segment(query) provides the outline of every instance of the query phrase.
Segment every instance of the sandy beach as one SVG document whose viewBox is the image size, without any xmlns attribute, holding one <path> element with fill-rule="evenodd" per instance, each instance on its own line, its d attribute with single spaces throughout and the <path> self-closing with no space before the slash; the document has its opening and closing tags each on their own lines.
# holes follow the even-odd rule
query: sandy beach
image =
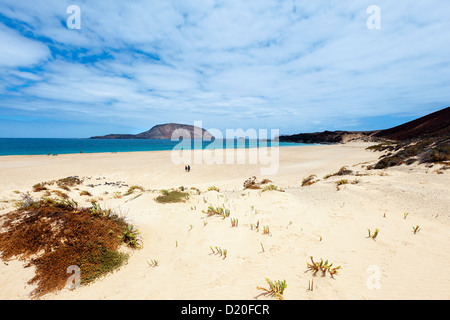
<svg viewBox="0 0 450 320">
<path fill-rule="evenodd" d="M 83 178 L 83 184 L 67 193 L 81 205 L 89 208 L 91 199 L 96 199 L 101 206 L 119 212 L 140 231 L 143 249 L 128 251 L 131 255 L 126 265 L 89 285 L 46 295 L 40 299 L 161 299 L 198 300 L 218 299 L 261 300 L 275 298 L 261 295 L 257 287 L 268 287 L 265 279 L 286 280 L 287 287 L 283 295 L 285 300 L 325 299 L 450 299 L 450 277 L 445 267 L 450 261 L 450 222 L 449 171 L 438 169 L 442 166 L 406 165 L 380 170 L 367 170 L 366 166 L 375 162 L 382 153 L 364 150 L 370 143 L 356 142 L 345 144 L 279 148 L 279 165 L 276 175 L 261 175 L 261 164 L 191 164 L 191 172 L 184 172 L 184 164 L 173 164 L 170 151 L 150 152 L 58 155 L 54 157 L 44 156 L 0 156 L 0 216 L 13 210 L 13 200 L 19 200 L 21 193 L 28 192 L 37 199 L 43 193 L 32 191 L 32 186 L 38 183 L 73 176 Z M 34 275 L 34 268 L 24 268 L 24 261 L 0 262 L 0 299 L 29 299 L 33 286 L 26 284 Z M 161 204 L 154 201 L 162 189 L 182 187 L 191 194 L 185 203 Z M 341 267 L 333 277 L 308 271 L 307 266 L 311 256 L 318 261 L 322 259 Z M 279 190 L 268 191 L 243 189 L 244 181 L 253 176 L 270 179 Z M 221 206 L 230 210 L 230 218 L 208 216 L 203 212 L 209 205 Z M 338 171 L 344 165 L 353 173 L 343 176 L 323 177 Z M 316 183 L 302 187 L 302 179 L 314 174 Z M 216 246 L 227 250 L 226 258 L 210 251 Z M 130 186 L 141 186 L 144 190 L 124 195 Z M 258 223 L 270 229 L 267 235 L 253 227 Z M 368 230 L 380 230 L 375 240 L 368 237 Z M 337 188 L 336 181 L 346 178 L 348 183 Z M 87 190 L 92 196 L 80 196 L 80 190 Z M 232 227 L 230 219 L 238 219 L 238 226 Z M 153 267 L 148 263 L 157 259 L 158 265 Z M 206 191 L 213 185 L 220 191 Z M 414 226 L 420 226 L 420 231 L 413 233 Z"/>
</svg>

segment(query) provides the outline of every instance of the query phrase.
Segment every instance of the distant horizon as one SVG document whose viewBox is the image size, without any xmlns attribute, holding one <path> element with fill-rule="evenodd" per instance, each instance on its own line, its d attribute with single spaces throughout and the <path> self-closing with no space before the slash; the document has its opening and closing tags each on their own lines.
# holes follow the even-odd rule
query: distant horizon
<svg viewBox="0 0 450 320">
<path fill-rule="evenodd" d="M 33 155 L 48 155 L 73 154 L 112 153 L 137 152 L 164 151 L 168 151 L 177 153 L 177 149 L 186 151 L 190 150 L 209 149 L 219 150 L 230 149 L 239 149 L 243 148 L 248 149 L 271 147 L 275 143 L 276 147 L 292 147 L 310 145 L 318 145 L 314 143 L 281 142 L 264 139 L 218 139 L 213 140 L 193 139 L 188 140 L 184 139 L 177 140 L 165 139 L 99 139 L 77 138 L 0 138 L 0 156 Z"/>
<path fill-rule="evenodd" d="M 246 1 L 197 0 L 175 1 L 161 0 L 124 2 L 118 1 L 103 2 L 62 0 L 2 0 L 0 7 L 0 137 L 83 138 L 108 134 L 135 134 L 148 130 L 150 124 L 172 122 L 190 124 L 197 120 L 202 120 L 205 128 L 279 129 L 280 134 L 289 135 L 302 132 L 383 130 L 439 110 L 450 105 L 450 18 L 450 2 L 441 0 L 423 2 L 362 1 L 352 0 L 341 2 L 292 0 L 279 2 L 270 0 Z"/>
<path fill-rule="evenodd" d="M 383 130 L 398 126 L 408 122 L 419 118 L 427 115 L 434 112 L 444 109 L 448 107 L 443 107 L 428 113 L 419 115 L 414 117 L 396 117 L 398 118 L 389 117 L 388 121 L 384 122 L 385 124 L 392 123 L 392 125 L 384 127 L 385 128 L 351 130 L 335 128 L 336 129 L 328 129 L 312 131 L 295 131 L 291 133 L 286 133 L 280 132 L 278 136 L 288 135 L 292 135 L 302 133 L 310 133 L 328 131 L 373 131 Z M 44 137 L 39 137 L 9 136 L 11 137 L 0 136 L 0 139 L 29 139 L 33 138 L 38 139 L 88 139 L 94 136 L 87 136 L 83 137 L 79 136 L 61 137 L 50 136 Z M 100 134 L 95 136 L 106 136 L 112 134 L 128 134 L 132 135 L 147 131 L 154 127 L 154 126 L 167 124 L 172 123 L 187 125 L 193 125 L 195 124 L 170 122 L 162 123 L 155 124 L 149 128 L 145 130 L 141 131 L 135 129 L 133 133 L 127 132 L 111 132 Z M 215 128 L 208 128 L 203 125 L 203 129 L 207 130 L 213 129 L 220 130 L 225 137 L 225 130 L 227 129 L 222 130 Z M 226 128 L 229 129 L 241 129 L 245 131 L 249 129 L 255 129 L 253 128 Z M 254 130 L 265 129 L 269 131 L 272 129 L 278 129 L 276 128 L 260 128 Z"/>
</svg>

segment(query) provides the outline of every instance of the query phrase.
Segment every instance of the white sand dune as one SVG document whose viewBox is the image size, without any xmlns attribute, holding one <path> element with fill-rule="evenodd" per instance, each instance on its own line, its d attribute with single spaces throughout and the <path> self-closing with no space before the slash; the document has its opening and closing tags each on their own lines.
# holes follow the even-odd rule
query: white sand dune
<svg viewBox="0 0 450 320">
<path fill-rule="evenodd" d="M 0 215 L 13 210 L 11 199 L 19 199 L 19 192 L 29 192 L 37 198 L 40 194 L 30 191 L 33 184 L 76 175 L 85 179 L 79 190 L 87 190 L 96 198 L 101 197 L 100 206 L 117 210 L 139 229 L 144 245 L 142 249 L 131 251 L 128 263 L 115 272 L 87 286 L 46 295 L 42 299 L 239 299 L 245 300 L 274 298 L 261 296 L 257 286 L 267 287 L 265 278 L 287 281 L 284 299 L 450 299 L 450 277 L 446 268 L 450 261 L 450 220 L 449 173 L 439 174 L 423 165 L 402 166 L 383 170 L 366 170 L 365 165 L 376 161 L 380 154 L 364 150 L 367 143 L 349 143 L 341 145 L 333 145 L 280 148 L 279 169 L 275 175 L 261 176 L 259 164 L 192 165 L 191 173 L 184 172 L 184 165 L 176 165 L 171 161 L 170 152 L 142 152 L 136 153 L 60 155 L 56 157 L 40 156 L 0 156 Z M 34 275 L 33 268 L 23 268 L 24 262 L 15 260 L 0 264 L 0 299 L 29 299 L 33 287 L 26 284 Z M 201 195 L 192 190 L 187 203 L 161 204 L 154 201 L 159 189 L 177 188 L 181 186 L 199 188 Z M 306 263 L 312 255 L 315 260 L 326 259 L 342 267 L 334 278 L 308 272 Z M 243 181 L 252 176 L 269 179 L 284 191 L 243 190 Z M 230 218 L 210 217 L 201 212 L 210 205 L 226 207 L 239 222 L 238 227 L 231 227 Z M 133 184 L 147 189 L 141 196 L 132 199 L 141 192 L 115 199 L 114 192 L 124 193 Z M 344 165 L 354 172 L 350 175 L 323 179 L 325 175 L 338 171 Z M 78 191 L 73 190 L 68 194 L 83 205 L 89 206 L 89 197 L 80 197 Z M 317 182 L 309 186 L 301 187 L 302 179 L 315 173 Z M 210 246 L 228 249 L 226 259 L 211 252 Z M 337 190 L 335 181 L 347 178 L 349 183 Z M 369 230 L 380 230 L 376 240 L 367 237 Z M 264 235 L 261 226 L 269 226 L 270 235 Z M 152 268 L 147 262 L 158 259 L 158 266 Z M 259 232 L 250 226 L 258 221 L 261 227 Z M 206 191 L 209 186 L 216 186 L 220 191 Z M 420 225 L 420 231 L 414 234 L 411 227 Z M 313 292 L 307 289 L 311 279 L 314 283 Z M 105 182 L 121 182 L 115 185 L 105 185 Z M 356 178 L 359 183 L 351 184 Z"/>
</svg>

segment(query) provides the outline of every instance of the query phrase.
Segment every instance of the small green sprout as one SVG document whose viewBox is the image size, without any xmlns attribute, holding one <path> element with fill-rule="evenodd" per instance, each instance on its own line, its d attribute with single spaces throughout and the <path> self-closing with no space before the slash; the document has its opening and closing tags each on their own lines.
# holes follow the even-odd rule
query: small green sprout
<svg viewBox="0 0 450 320">
<path fill-rule="evenodd" d="M 151 262 L 146 261 L 148 262 L 147 263 L 150 267 L 154 267 L 158 266 L 158 260 L 152 259 Z"/>
<path fill-rule="evenodd" d="M 308 270 L 313 272 L 314 276 L 320 270 L 325 277 L 327 270 L 331 277 L 332 276 L 338 273 L 338 270 L 341 269 L 341 266 L 335 267 L 336 268 L 331 268 L 333 264 L 334 263 L 329 264 L 327 260 L 323 261 L 323 259 L 320 259 L 320 262 L 316 262 L 314 261 L 312 256 L 310 256 L 311 263 L 307 263 Z"/>
<path fill-rule="evenodd" d="M 214 207 L 211 205 L 209 205 L 207 211 L 202 210 L 202 212 L 208 215 L 209 216 L 219 215 L 220 216 L 224 219 L 230 216 L 230 210 L 223 207 Z"/>
<path fill-rule="evenodd" d="M 281 281 L 279 280 L 273 282 L 267 278 L 266 277 L 266 282 L 268 283 L 270 288 L 268 289 L 261 287 L 257 286 L 257 289 L 265 291 L 264 295 L 268 295 L 273 296 L 277 299 L 279 300 L 283 300 L 283 295 L 284 291 L 287 287 L 286 280 Z"/>
<path fill-rule="evenodd" d="M 223 256 L 223 258 L 224 260 L 227 256 L 227 250 L 220 247 L 215 246 L 215 250 L 214 250 L 211 245 L 210 248 L 213 254 L 220 254 L 218 255 Z"/>
<path fill-rule="evenodd" d="M 373 239 L 374 240 L 375 240 L 379 232 L 379 228 L 378 230 L 377 227 L 372 235 L 370 229 L 366 229 L 368 230 L 368 237 Z"/>
</svg>

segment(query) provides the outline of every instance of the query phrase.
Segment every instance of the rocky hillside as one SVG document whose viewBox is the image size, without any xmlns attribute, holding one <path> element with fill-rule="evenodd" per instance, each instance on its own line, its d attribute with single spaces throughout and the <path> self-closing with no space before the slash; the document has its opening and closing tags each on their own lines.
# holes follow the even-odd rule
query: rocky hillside
<svg viewBox="0 0 450 320">
<path fill-rule="evenodd" d="M 356 131 L 322 131 L 324 132 L 307 133 L 303 133 L 286 136 L 280 136 L 279 139 L 280 142 L 310 143 L 344 143 L 352 140 L 359 139 L 366 139 L 370 137 L 375 131 L 362 132 Z"/>
<path fill-rule="evenodd" d="M 367 168 L 380 169 L 404 164 L 409 165 L 413 163 L 426 163 L 430 165 L 439 164 L 443 165 L 442 169 L 446 169 L 450 168 L 450 107 L 441 110 L 398 126 L 389 129 L 363 132 L 337 131 L 332 132 L 328 131 L 313 133 L 304 133 L 288 136 L 280 136 L 278 141 L 290 142 L 313 143 L 344 143 L 353 140 L 376 141 L 380 143 L 366 149 L 382 153 L 377 163 Z"/>
<path fill-rule="evenodd" d="M 450 107 L 446 108 L 417 119 L 395 127 L 377 132 L 373 136 L 394 140 L 398 140 L 402 141 L 407 140 L 420 138 L 422 139 L 426 138 L 441 137 L 450 133 Z"/>
<path fill-rule="evenodd" d="M 446 108 L 417 119 L 395 127 L 383 130 L 365 131 L 328 131 L 312 133 L 303 133 L 279 137 L 279 141 L 286 142 L 315 143 L 344 143 L 352 140 L 361 139 L 370 141 L 385 140 L 405 141 L 418 139 L 433 138 L 441 138 L 450 134 L 450 107 Z"/>
</svg>

